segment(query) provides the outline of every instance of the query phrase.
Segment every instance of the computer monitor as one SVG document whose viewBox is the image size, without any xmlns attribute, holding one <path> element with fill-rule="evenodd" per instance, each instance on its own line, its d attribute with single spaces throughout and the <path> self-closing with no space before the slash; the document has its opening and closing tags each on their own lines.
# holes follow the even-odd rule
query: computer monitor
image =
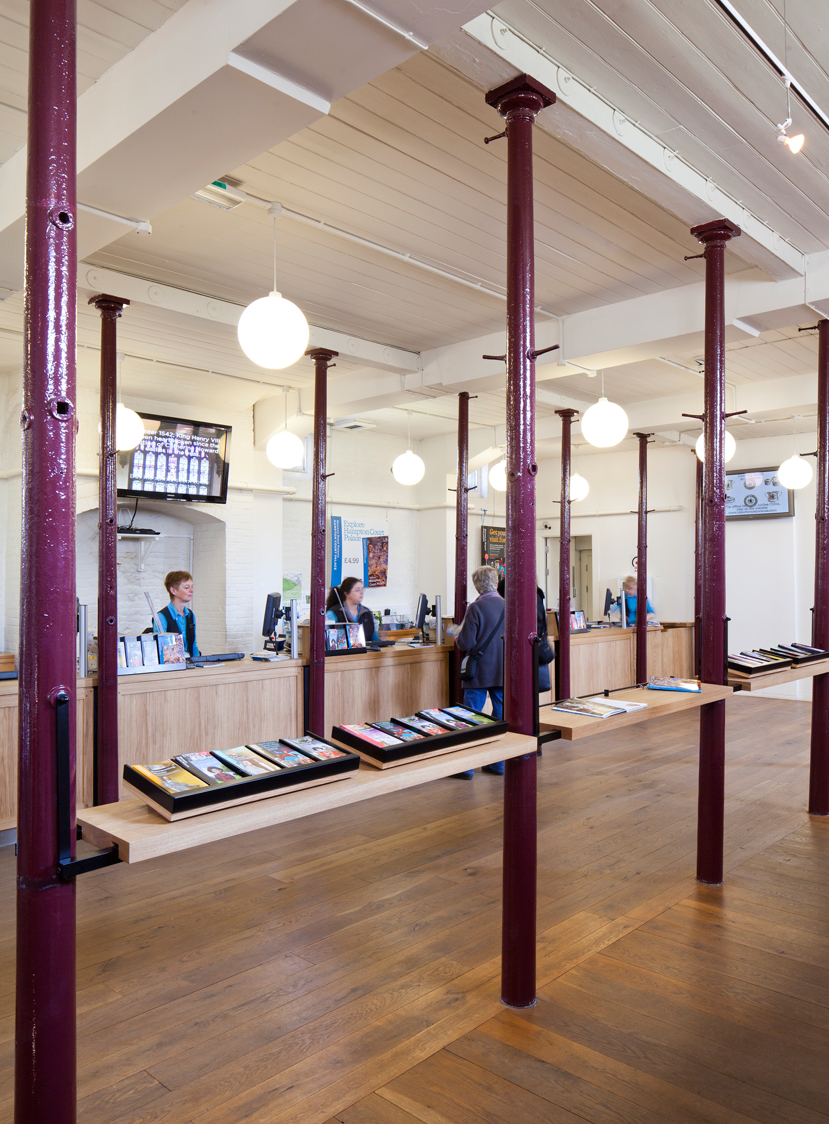
<svg viewBox="0 0 829 1124">
<path fill-rule="evenodd" d="M 414 627 L 422 632 L 424 628 L 425 623 L 428 613 L 428 600 L 426 594 L 420 594 L 418 599 L 415 617 Z"/>
<path fill-rule="evenodd" d="M 281 610 L 281 593 L 268 593 L 266 600 L 266 605 L 262 629 L 262 634 L 269 642 L 276 632 L 278 627 L 278 623 L 284 614 Z"/>
<path fill-rule="evenodd" d="M 615 601 L 611 589 L 607 588 L 603 612 L 603 616 L 608 616 Z"/>
</svg>

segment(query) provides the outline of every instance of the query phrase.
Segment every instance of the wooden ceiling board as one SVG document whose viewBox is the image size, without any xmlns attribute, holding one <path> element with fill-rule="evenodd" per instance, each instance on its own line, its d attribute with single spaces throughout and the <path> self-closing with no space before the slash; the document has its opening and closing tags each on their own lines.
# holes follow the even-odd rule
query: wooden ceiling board
<svg viewBox="0 0 829 1124">
<path fill-rule="evenodd" d="M 652 132 L 807 252 L 824 247 L 829 236 L 829 220 L 822 206 L 819 171 L 794 170 L 789 153 L 774 143 L 773 110 L 774 82 L 768 80 L 767 65 L 709 2 L 676 5 L 676 19 L 689 23 L 688 36 L 670 25 L 651 4 L 613 5 L 611 16 L 579 0 L 538 4 L 524 0 L 509 0 L 497 9 L 505 19 L 549 50 L 551 55 Z M 743 74 L 749 72 L 768 105 L 768 118 L 745 99 Z M 724 68 L 715 65 L 700 52 L 700 41 L 719 43 L 725 52 Z M 807 197 L 799 186 L 803 175 L 814 185 L 813 197 Z M 653 56 L 641 48 L 640 42 L 660 40 Z M 740 68 L 740 83 L 731 83 L 722 72 Z M 675 80 L 673 70 L 688 77 L 684 86 Z M 673 120 L 673 133 L 664 125 L 666 111 Z M 717 103 L 714 108 L 702 101 L 703 96 Z M 751 136 L 755 144 L 742 140 L 740 134 Z M 669 57 L 671 71 L 660 61 Z M 617 27 L 616 17 L 630 27 Z"/>
</svg>

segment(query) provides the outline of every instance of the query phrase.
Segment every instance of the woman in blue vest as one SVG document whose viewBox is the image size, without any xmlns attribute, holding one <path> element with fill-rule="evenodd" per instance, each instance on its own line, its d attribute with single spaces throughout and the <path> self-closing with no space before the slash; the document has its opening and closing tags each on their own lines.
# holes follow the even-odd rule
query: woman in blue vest
<svg viewBox="0 0 829 1124">
<path fill-rule="evenodd" d="M 170 597 L 170 604 L 160 611 L 159 616 L 167 632 L 179 632 L 184 638 L 184 644 L 187 654 L 192 658 L 198 657 L 200 653 L 196 643 L 196 623 L 194 614 L 188 606 L 193 597 L 193 576 L 187 571 L 172 571 L 165 576 L 164 584 Z M 154 620 L 153 631 L 158 632 L 158 628 Z"/>
</svg>

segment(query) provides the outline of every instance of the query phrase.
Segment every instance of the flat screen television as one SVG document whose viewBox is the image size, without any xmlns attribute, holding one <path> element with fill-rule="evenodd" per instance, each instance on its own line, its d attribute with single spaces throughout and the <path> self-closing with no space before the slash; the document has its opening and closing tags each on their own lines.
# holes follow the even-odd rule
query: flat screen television
<svg viewBox="0 0 829 1124">
<path fill-rule="evenodd" d="M 139 412 L 144 425 L 144 437 L 135 449 L 117 454 L 117 493 L 119 497 L 164 499 L 205 503 L 227 503 L 227 496 L 231 427 L 208 423 Z"/>
</svg>

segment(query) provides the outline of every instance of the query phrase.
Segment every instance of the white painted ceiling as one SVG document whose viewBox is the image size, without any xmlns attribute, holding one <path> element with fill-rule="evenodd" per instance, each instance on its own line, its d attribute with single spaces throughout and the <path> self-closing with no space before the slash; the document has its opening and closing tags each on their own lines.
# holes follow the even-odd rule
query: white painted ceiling
<svg viewBox="0 0 829 1124">
<path fill-rule="evenodd" d="M 336 101 L 328 114 L 239 167 L 214 169 L 254 194 L 502 292 L 505 268 L 505 141 L 484 146 L 483 138 L 501 130 L 500 118 L 484 102 L 484 91 L 515 72 L 494 52 L 486 52 L 460 30 Z M 795 103 L 793 129 L 807 132 L 807 145 L 796 160 L 776 140 L 775 124 L 786 116 L 782 83 L 710 0 L 683 5 L 667 0 L 506 0 L 495 10 L 499 17 L 731 194 L 805 254 L 829 248 L 829 134 Z M 625 169 L 586 157 L 571 134 L 556 135 L 557 105 L 543 112 L 535 133 L 537 323 L 695 284 L 703 275 L 688 225 Z M 414 351 L 445 347 L 504 329 L 505 302 L 283 217 L 276 229 L 278 283 L 283 294 L 301 305 L 312 324 Z M 245 204 L 227 213 L 187 197 L 152 219 L 152 237 L 127 234 L 87 257 L 92 264 L 245 305 L 272 285 L 272 223 L 263 210 Z M 126 394 L 165 401 L 196 394 L 217 408 L 228 402 L 248 406 L 275 387 L 308 385 L 312 370 L 307 360 L 284 372 L 264 372 L 247 361 L 238 348 L 233 327 L 134 303 L 118 324 Z M 184 5 L 177 0 L 82 0 L 79 31 L 81 89 L 88 87 Z M 790 323 L 728 344 L 727 379 L 740 386 L 815 372 L 816 344 L 801 312 Z M 651 358 L 606 370 L 607 396 L 627 405 L 700 392 L 697 343 Z M 0 163 L 20 147 L 24 136 L 27 4 L 20 0 L 0 0 Z M 829 15 L 817 0 L 789 0 L 788 65 L 823 108 L 829 108 Z M 562 395 L 588 404 L 600 396 L 600 379 L 573 371 L 544 385 L 538 401 L 539 420 L 550 419 Z M 456 406 L 453 394 L 412 402 L 415 437 L 452 431 Z M 22 299 L 14 295 L 0 306 L 0 367 L 19 366 L 22 354 Z M 782 0 L 738 0 L 741 12 L 782 57 Z M 470 409 L 473 425 L 503 424 L 504 393 L 499 385 L 480 392 Z M 406 411 L 400 406 L 373 411 L 378 430 L 406 433 Z M 94 353 L 98 337 L 98 315 L 80 305 L 79 344 Z M 341 357 L 331 383 L 348 381 L 360 365 Z M 726 257 L 730 274 L 746 269 L 737 240 Z M 767 419 L 738 435 L 769 435 L 776 422 Z M 93 380 L 95 364 L 85 361 L 83 378 Z"/>
</svg>

